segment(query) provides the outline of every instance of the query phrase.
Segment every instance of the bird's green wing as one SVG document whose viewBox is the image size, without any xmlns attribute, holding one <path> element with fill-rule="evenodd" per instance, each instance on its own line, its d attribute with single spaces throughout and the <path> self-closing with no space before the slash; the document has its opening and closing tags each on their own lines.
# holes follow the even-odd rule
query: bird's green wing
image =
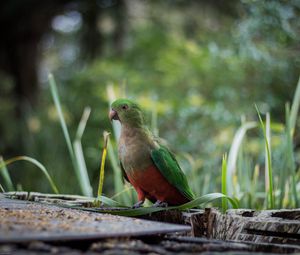
<svg viewBox="0 0 300 255">
<path fill-rule="evenodd" d="M 194 199 L 194 195 L 188 184 L 187 179 L 185 175 L 182 171 L 174 155 L 165 147 L 161 145 L 160 144 L 160 148 L 151 151 L 151 157 L 155 165 L 160 171 L 162 175 L 166 178 L 168 182 L 172 185 L 186 197 L 187 199 L 192 200 Z"/>
</svg>

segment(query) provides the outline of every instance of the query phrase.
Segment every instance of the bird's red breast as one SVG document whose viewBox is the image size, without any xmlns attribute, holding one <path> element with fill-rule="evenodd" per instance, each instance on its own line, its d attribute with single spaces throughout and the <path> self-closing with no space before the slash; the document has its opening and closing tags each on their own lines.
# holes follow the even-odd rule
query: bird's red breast
<svg viewBox="0 0 300 255">
<path fill-rule="evenodd" d="M 151 165 L 151 166 L 144 170 L 136 170 L 126 174 L 130 182 L 138 192 L 139 189 L 143 191 L 148 199 L 153 202 L 159 200 L 163 202 L 167 202 L 170 205 L 178 205 L 183 204 L 190 201 L 179 192 L 177 188 L 170 184 L 166 179 L 160 172 L 155 165 Z"/>
</svg>

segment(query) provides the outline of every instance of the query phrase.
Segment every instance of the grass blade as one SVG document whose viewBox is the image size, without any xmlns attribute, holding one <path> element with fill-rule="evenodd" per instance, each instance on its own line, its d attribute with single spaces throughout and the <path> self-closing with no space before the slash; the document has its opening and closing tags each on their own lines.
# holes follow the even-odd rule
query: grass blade
<svg viewBox="0 0 300 255">
<path fill-rule="evenodd" d="M 88 119 L 91 111 L 91 107 L 86 107 L 84 110 L 82 117 L 79 123 L 78 128 L 76 133 L 76 137 L 73 143 L 74 151 L 76 158 L 77 161 L 80 178 L 80 182 L 79 183 L 82 191 L 85 196 L 92 196 L 93 194 L 92 189 L 89 178 L 84 156 L 81 139 L 82 141 L 82 136 L 84 132 L 86 125 Z"/>
<path fill-rule="evenodd" d="M 250 190 L 251 198 L 251 208 L 256 208 L 255 203 L 256 201 L 258 181 L 259 175 L 259 165 L 257 165 L 259 164 L 255 165 L 254 169 L 253 174 L 251 185 L 251 192 Z"/>
<path fill-rule="evenodd" d="M 227 195 L 227 185 L 226 181 L 227 173 L 227 155 L 225 154 L 222 159 L 222 180 L 221 184 L 222 194 Z M 222 198 L 222 209 L 224 213 L 228 208 L 228 206 L 226 198 Z"/>
<path fill-rule="evenodd" d="M 52 74 L 49 74 L 49 82 L 53 99 L 56 107 L 61 125 L 62 129 L 67 145 L 71 159 L 74 165 L 74 168 L 77 168 L 75 158 L 74 152 L 72 146 L 71 141 L 68 130 L 66 124 L 63 114 L 57 90 L 57 87 L 54 78 Z"/>
<path fill-rule="evenodd" d="M 122 204 L 112 199 L 102 195 L 98 197 L 97 198 L 97 205 L 100 200 L 101 202 L 102 203 L 107 206 L 114 207 L 127 207 Z"/>
<path fill-rule="evenodd" d="M 123 202 L 124 204 L 128 205 L 132 204 L 131 198 L 124 193 L 121 192 L 124 190 L 124 184 L 122 180 L 122 174 L 119 163 L 118 164 L 118 159 L 111 143 L 110 139 L 109 138 L 108 145 L 108 149 L 107 147 L 109 160 L 110 162 L 113 170 L 114 186 L 114 192 L 115 194 L 122 193 L 119 197 L 120 197 L 118 200 Z"/>
<path fill-rule="evenodd" d="M 265 157 L 265 187 L 266 199 L 268 205 L 269 196 L 270 184 L 270 170 L 269 156 Z M 271 149 L 270 144 L 271 144 L 270 119 L 270 114 L 268 113 L 266 113 L 266 125 L 265 130 L 266 136 L 266 140 L 268 144 L 270 156 L 271 158 Z M 268 155 L 267 146 L 265 146 L 265 155 Z"/>
<path fill-rule="evenodd" d="M 266 129 L 263 122 L 258 108 L 255 103 L 255 106 L 259 119 L 261 127 L 261 128 L 263 132 L 265 143 L 266 153 L 266 157 L 268 161 L 268 178 L 269 176 L 268 183 L 268 188 L 269 186 L 268 195 L 268 205 L 267 205 L 269 209 L 273 209 L 274 208 L 274 204 L 273 185 L 273 177 L 271 160 L 271 156 L 270 152 L 269 143 L 267 136 Z"/>
<path fill-rule="evenodd" d="M 62 129 L 67 146 L 72 163 L 76 176 L 80 185 L 81 191 L 84 195 L 88 195 L 89 194 L 84 194 L 85 190 L 82 183 L 81 175 L 77 161 L 75 155 L 72 145 L 69 133 L 66 124 L 63 114 L 57 90 L 57 87 L 54 78 L 52 74 L 49 74 L 48 79 L 49 77 L 49 82 L 52 96 L 54 101 L 55 106 L 58 113 L 59 118 Z"/>
<path fill-rule="evenodd" d="M 5 163 L 2 168 L 0 170 L 2 176 L 4 180 L 6 188 L 9 190 L 7 191 L 11 191 L 15 190 L 15 189 L 12 182 L 10 175 L 7 169 Z M 2 165 L 4 163 L 3 158 L 4 157 L 0 156 L 0 165 Z"/>
<path fill-rule="evenodd" d="M 183 210 L 185 210 L 200 206 L 200 205 L 209 203 L 210 202 L 214 201 L 221 198 L 226 198 L 231 204 L 234 209 L 236 209 L 239 207 L 238 202 L 234 199 L 230 197 L 220 193 L 210 193 L 197 198 L 185 204 L 178 206 L 176 206 L 176 209 Z"/>
<path fill-rule="evenodd" d="M 3 166 L 6 166 L 12 163 L 19 161 L 26 161 L 30 162 L 36 166 L 40 169 L 47 179 L 51 187 L 54 192 L 54 193 L 59 194 L 59 192 L 54 182 L 48 173 L 47 169 L 38 161 L 30 157 L 26 156 L 17 156 L 10 159 L 6 160 L 1 164 L 0 163 L 0 168 L 1 170 Z"/>
<path fill-rule="evenodd" d="M 101 164 L 100 168 L 99 183 L 98 187 L 97 198 L 101 198 L 103 187 L 104 179 L 104 175 L 105 163 L 107 151 L 107 146 L 109 138 L 110 133 L 105 131 L 104 132 L 103 134 L 104 138 L 104 148 L 103 148 Z"/>
<path fill-rule="evenodd" d="M 121 191 L 115 194 L 111 197 L 109 198 L 113 199 L 122 195 L 123 194 L 128 192 L 129 191 L 134 189 L 133 186 L 128 186 L 126 187 Z"/>
<path fill-rule="evenodd" d="M 300 207 L 299 206 L 299 203 L 298 198 L 296 184 L 297 186 L 296 179 L 296 170 L 294 154 L 293 149 L 292 133 L 293 131 L 291 128 L 290 108 L 288 102 L 285 106 L 286 114 L 286 127 L 287 147 L 287 154 L 288 160 L 287 158 L 289 172 L 292 179 L 292 185 L 291 189 L 292 191 L 295 204 L 296 208 Z"/>
<path fill-rule="evenodd" d="M 91 112 L 91 108 L 86 106 L 84 110 L 80 121 L 78 127 L 76 134 L 76 139 L 81 140 L 86 126 L 88 120 Z"/>
<path fill-rule="evenodd" d="M 290 128 L 293 135 L 294 133 L 299 109 L 300 101 L 300 76 L 299 78 L 296 89 L 294 96 L 291 110 L 290 119 Z"/>
<path fill-rule="evenodd" d="M 0 189 L 3 194 L 5 191 L 2 185 L 0 183 Z M 1 170 L 0 169 L 0 171 L 1 171 Z"/>
<path fill-rule="evenodd" d="M 242 143 L 245 136 L 246 132 L 250 129 L 257 127 L 257 123 L 255 122 L 247 122 L 241 126 L 237 131 L 235 134 L 229 153 L 228 157 L 227 166 L 227 175 L 226 179 L 227 187 L 227 192 L 229 196 L 232 196 L 234 193 L 233 177 L 234 177 L 236 169 L 236 164 L 239 152 L 239 149 Z"/>
</svg>

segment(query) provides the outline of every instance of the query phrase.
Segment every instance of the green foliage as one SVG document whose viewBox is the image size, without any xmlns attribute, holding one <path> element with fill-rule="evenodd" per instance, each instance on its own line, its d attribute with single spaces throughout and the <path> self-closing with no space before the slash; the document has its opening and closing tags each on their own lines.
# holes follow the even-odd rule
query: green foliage
<svg viewBox="0 0 300 255">
<path fill-rule="evenodd" d="M 268 126 L 266 128 L 263 122 L 259 111 L 256 105 L 255 106 L 258 115 L 262 131 L 263 131 L 264 138 L 266 151 L 265 155 L 266 161 L 265 167 L 266 177 L 266 182 L 265 180 L 266 185 L 267 205 L 269 209 L 273 209 L 274 208 L 274 204 L 273 185 L 273 175 L 271 159 L 270 140 L 270 135 L 268 135 L 269 125 L 267 120 L 266 122 Z"/>
<path fill-rule="evenodd" d="M 6 165 L 7 166 L 18 161 L 26 161 L 31 163 L 37 167 L 45 176 L 51 187 L 54 193 L 57 194 L 59 193 L 58 189 L 56 185 L 50 176 L 47 170 L 40 162 L 33 158 L 26 156 L 17 156 L 1 162 L 0 163 L 0 171 L 2 171 L 6 169 Z"/>
<path fill-rule="evenodd" d="M 80 148 L 80 143 L 77 142 L 81 140 L 81 137 L 84 131 L 85 124 L 84 122 L 88 121 L 86 116 L 83 121 L 80 122 L 79 127 L 74 145 L 76 146 L 72 148 L 72 145 L 69 133 L 64 116 L 63 115 L 61 104 L 59 98 L 55 81 L 53 75 L 49 73 L 49 82 L 53 99 L 56 107 L 60 122 L 66 143 L 70 156 L 78 182 L 80 186 L 82 193 L 87 196 L 92 196 L 92 192 L 85 164 L 82 150 Z"/>
<path fill-rule="evenodd" d="M 225 154 L 222 159 L 222 180 L 221 185 L 222 194 L 227 195 L 227 184 L 226 180 L 227 176 L 227 155 Z M 224 213 L 226 211 L 228 207 L 226 199 L 222 198 L 222 209 Z"/>
<path fill-rule="evenodd" d="M 286 109 L 286 128 L 285 132 L 286 134 L 286 141 L 287 149 L 286 153 L 287 161 L 287 170 L 291 179 L 291 192 L 293 196 L 294 200 L 294 204 L 292 205 L 298 208 L 299 206 L 299 202 L 297 189 L 296 174 L 296 169 L 294 156 L 293 147 L 293 143 L 292 139 L 293 129 L 291 128 L 292 116 L 290 113 L 290 109 L 289 104 L 286 104 L 285 111 Z"/>
<path fill-rule="evenodd" d="M 79 174 L 80 178 L 80 185 L 82 186 L 82 190 L 83 194 L 91 196 L 93 195 L 92 189 L 89 178 L 87 169 L 81 141 L 88 119 L 90 115 L 91 109 L 87 106 L 84 110 L 83 114 L 78 126 L 75 139 L 73 143 L 74 152 L 78 165 Z"/>
<path fill-rule="evenodd" d="M 6 169 L 6 164 L 5 164 L 3 159 L 1 155 L 0 158 L 0 163 L 1 167 L 0 169 L 0 173 L 2 176 L 4 180 L 5 184 L 6 187 L 8 191 L 12 191 L 15 190 L 9 173 L 7 167 Z"/>
<path fill-rule="evenodd" d="M 102 194 L 103 186 L 104 182 L 104 178 L 105 164 L 107 152 L 107 146 L 109 139 L 109 135 L 111 134 L 105 131 L 103 134 L 104 138 L 104 146 L 102 154 L 100 169 L 99 174 L 99 182 L 98 187 L 97 198 L 101 198 Z"/>
<path fill-rule="evenodd" d="M 237 201 L 231 198 L 220 193 L 211 193 L 197 198 L 185 204 L 179 206 L 161 207 L 143 207 L 134 209 L 118 210 L 109 210 L 109 209 L 105 211 L 107 213 L 119 215 L 124 216 L 129 216 L 131 217 L 144 215 L 149 214 L 156 212 L 175 209 L 176 210 L 186 210 L 204 205 L 210 203 L 219 199 L 225 199 L 229 201 L 233 208 L 237 209 L 239 205 Z M 117 205 L 112 201 L 114 200 L 108 200 L 104 199 L 103 201 L 107 202 L 106 205 L 113 206 Z M 91 208 L 81 208 L 81 209 L 89 211 L 97 211 L 97 209 Z"/>
<path fill-rule="evenodd" d="M 252 106 L 255 101 L 263 114 L 272 113 L 270 149 L 272 153 L 266 157 L 272 164 L 274 207 L 294 207 L 299 201 L 295 194 L 300 193 L 299 148 L 294 145 L 300 143 L 296 127 L 300 125 L 297 118 L 300 99 L 300 85 L 294 93 L 299 70 L 299 5 L 297 0 L 287 1 L 244 1 L 235 1 L 233 13 L 226 12 L 224 7 L 220 12 L 215 5 L 191 0 L 186 4 L 166 2 L 148 1 L 146 11 L 140 16 L 131 15 L 126 28 L 126 37 L 122 54 L 116 54 L 112 41 L 103 41 L 105 47 L 101 56 L 89 65 L 78 57 L 72 62 L 63 61 L 61 52 L 66 45 L 70 45 L 79 51 L 78 34 L 51 33 L 56 47 L 50 45 L 43 49 L 44 60 L 60 82 L 60 112 L 59 116 L 51 99 L 49 87 L 45 81 L 42 85 L 39 108 L 35 109 L 25 108 L 25 119 L 16 121 L 13 117 L 15 102 L 12 96 L 13 87 L 11 81 L 2 75 L 0 108 L 1 128 L 0 149 L 18 147 L 19 141 L 23 140 L 25 154 L 38 159 L 46 165 L 62 193 L 76 193 L 97 190 L 100 148 L 105 147 L 101 138 L 102 130 L 113 130 L 114 137 L 108 144 L 108 159 L 103 192 L 106 196 L 114 196 L 122 204 L 130 206 L 136 200 L 135 193 L 127 184 L 123 183 L 116 150 L 120 128 L 115 124 L 111 125 L 107 117 L 109 104 L 119 97 L 128 97 L 139 103 L 146 111 L 149 127 L 167 141 L 176 154 L 194 192 L 197 196 L 220 191 L 225 178 L 220 173 L 222 155 L 228 151 L 226 184 L 228 196 L 238 197 L 241 207 L 265 208 L 265 140 L 260 137 L 256 112 Z M 24 174 L 11 171 L 11 178 L 14 184 L 22 183 L 23 188 L 47 192 L 48 188 L 42 179 L 33 180 L 31 169 Z M 79 171 L 71 171 L 78 164 L 90 181 L 90 186 L 86 181 L 80 182 Z M 82 120 L 81 111 L 88 105 L 92 110 L 88 123 Z M 64 136 L 60 128 L 63 118 L 65 123 L 65 137 L 68 141 L 69 154 L 76 160 L 66 160 L 68 156 Z M 84 136 L 76 136 L 79 122 L 87 125 Z M 285 115 L 283 105 L 292 99 L 294 94 L 294 99 L 290 112 Z M 17 129 L 21 129 L 21 135 L 17 136 Z M 76 137 L 75 143 L 71 143 L 72 137 Z M 290 121 L 285 120 L 289 114 Z M 10 151 L 14 156 L 16 150 Z"/>
</svg>

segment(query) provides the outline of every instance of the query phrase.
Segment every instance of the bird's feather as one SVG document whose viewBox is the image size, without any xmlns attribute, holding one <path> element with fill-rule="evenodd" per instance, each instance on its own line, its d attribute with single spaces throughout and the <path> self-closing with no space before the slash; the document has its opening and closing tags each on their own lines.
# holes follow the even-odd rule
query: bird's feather
<svg viewBox="0 0 300 255">
<path fill-rule="evenodd" d="M 165 146 L 161 145 L 160 146 L 160 147 L 151 151 L 151 157 L 155 165 L 170 184 L 174 186 L 183 195 L 184 195 L 187 199 L 192 200 L 194 199 L 194 195 L 189 186 L 186 177 L 182 171 L 175 157 Z"/>
</svg>

